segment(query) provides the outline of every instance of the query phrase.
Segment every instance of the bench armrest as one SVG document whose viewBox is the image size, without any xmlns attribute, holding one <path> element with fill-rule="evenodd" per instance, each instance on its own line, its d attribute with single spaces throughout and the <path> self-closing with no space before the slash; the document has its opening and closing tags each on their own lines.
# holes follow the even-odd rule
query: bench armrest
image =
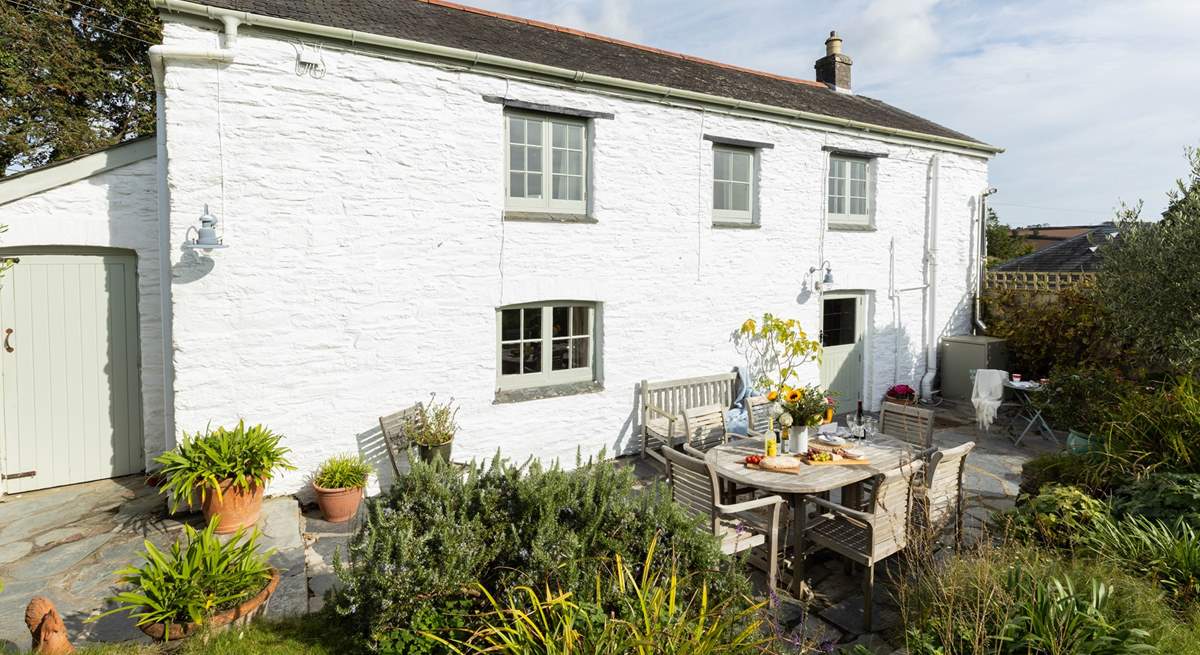
<svg viewBox="0 0 1200 655">
<path fill-rule="evenodd" d="M 741 502 L 734 504 L 717 504 L 715 507 L 718 512 L 724 514 L 731 514 L 774 505 L 781 505 L 785 502 L 781 496 L 774 495 Z"/>
<path fill-rule="evenodd" d="M 869 513 L 851 509 L 842 505 L 835 503 L 813 496 L 809 496 L 805 500 L 827 509 L 835 514 L 860 521 L 870 525 L 873 517 L 873 515 Z"/>
</svg>

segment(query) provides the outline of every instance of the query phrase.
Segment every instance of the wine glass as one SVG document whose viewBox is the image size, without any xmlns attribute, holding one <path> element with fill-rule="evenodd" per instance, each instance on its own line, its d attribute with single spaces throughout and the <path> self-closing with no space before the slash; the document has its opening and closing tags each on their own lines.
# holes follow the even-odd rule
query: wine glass
<svg viewBox="0 0 1200 655">
<path fill-rule="evenodd" d="M 874 437 L 877 433 L 877 419 L 870 417 L 864 417 L 863 422 L 863 434 L 862 438 L 864 442 L 868 441 Z"/>
</svg>

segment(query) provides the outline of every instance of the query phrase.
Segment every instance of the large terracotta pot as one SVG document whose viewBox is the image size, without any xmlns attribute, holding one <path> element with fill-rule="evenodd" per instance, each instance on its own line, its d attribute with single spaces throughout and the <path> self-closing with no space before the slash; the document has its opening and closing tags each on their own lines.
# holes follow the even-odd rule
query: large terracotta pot
<svg viewBox="0 0 1200 655">
<path fill-rule="evenodd" d="M 326 521 L 333 523 L 343 523 L 354 517 L 364 496 L 364 489 L 360 487 L 326 489 L 313 483 L 313 487 L 316 492 L 318 504 Z"/>
<path fill-rule="evenodd" d="M 206 628 L 213 631 L 221 631 L 231 625 L 242 625 L 246 624 L 265 609 L 267 601 L 277 587 L 280 580 L 280 572 L 272 567 L 272 578 L 259 593 L 235 607 L 216 614 L 206 620 L 203 624 L 189 623 L 173 623 L 168 635 L 165 623 L 157 623 L 138 626 L 142 631 L 156 641 L 175 641 L 189 636 Z"/>
<path fill-rule="evenodd" d="M 264 485 L 260 482 L 252 484 L 248 489 L 233 485 L 233 479 L 220 482 L 221 491 L 220 498 L 211 489 L 207 491 L 201 507 L 205 520 L 210 521 L 216 514 L 222 518 L 215 532 L 219 534 L 227 534 L 232 533 L 243 527 L 251 526 L 257 522 L 262 506 Z"/>
</svg>

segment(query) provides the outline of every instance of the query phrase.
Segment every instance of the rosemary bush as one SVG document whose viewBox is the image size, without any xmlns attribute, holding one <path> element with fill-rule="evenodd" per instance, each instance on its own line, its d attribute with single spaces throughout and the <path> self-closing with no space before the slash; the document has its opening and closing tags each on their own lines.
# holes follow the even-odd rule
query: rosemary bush
<svg viewBox="0 0 1200 655">
<path fill-rule="evenodd" d="M 343 587 L 331 597 L 331 606 L 372 646 L 404 644 L 386 652 L 409 653 L 437 652 L 415 634 L 411 625 L 450 603 L 452 611 L 438 612 L 441 628 L 469 627 L 472 615 L 460 609 L 463 602 L 476 610 L 486 608 L 478 590 L 481 586 L 502 596 L 519 586 L 544 587 L 593 595 L 597 578 L 616 554 L 631 563 L 635 575 L 641 576 L 646 560 L 662 570 L 674 567 L 682 574 L 680 594 L 691 595 L 703 586 L 713 598 L 745 598 L 750 586 L 734 561 L 721 555 L 715 539 L 697 529 L 700 522 L 671 501 L 665 487 L 634 492 L 632 471 L 604 462 L 582 462 L 572 471 L 533 462 L 519 468 L 499 459 L 460 471 L 439 463 L 414 462 L 410 473 L 399 477 L 387 495 L 368 501 L 363 524 L 349 544 L 347 559 L 334 564 Z M 622 609 L 617 595 L 604 590 L 597 605 L 612 613 Z M 656 539 L 659 547 L 651 554 L 650 546 Z"/>
<path fill-rule="evenodd" d="M 364 488 L 373 468 L 359 455 L 344 454 L 331 457 L 324 461 L 318 469 L 313 479 L 314 484 L 325 489 Z"/>
</svg>

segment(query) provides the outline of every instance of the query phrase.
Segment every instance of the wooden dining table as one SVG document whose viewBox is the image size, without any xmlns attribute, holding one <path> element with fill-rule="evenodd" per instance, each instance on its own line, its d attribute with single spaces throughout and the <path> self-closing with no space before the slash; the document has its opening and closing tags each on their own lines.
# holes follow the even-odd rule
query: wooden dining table
<svg viewBox="0 0 1200 655">
<path fill-rule="evenodd" d="M 806 496 L 822 494 L 838 489 L 843 490 L 843 497 L 858 497 L 857 488 L 860 483 L 878 474 L 894 470 L 910 462 L 919 455 L 915 445 L 882 434 L 878 434 L 865 442 L 851 441 L 845 447 L 862 452 L 869 464 L 841 465 L 816 465 L 802 464 L 796 472 L 779 472 L 747 467 L 744 460 L 747 455 L 762 455 L 764 449 L 763 440 L 756 438 L 738 439 L 711 449 L 705 455 L 706 462 L 714 469 L 719 477 L 733 483 L 739 488 L 750 487 L 781 496 L 789 501 L 792 508 L 791 531 L 793 554 L 791 562 L 792 592 L 796 598 L 801 598 L 804 591 L 803 570 L 804 548 L 804 535 L 808 521 Z"/>
</svg>

